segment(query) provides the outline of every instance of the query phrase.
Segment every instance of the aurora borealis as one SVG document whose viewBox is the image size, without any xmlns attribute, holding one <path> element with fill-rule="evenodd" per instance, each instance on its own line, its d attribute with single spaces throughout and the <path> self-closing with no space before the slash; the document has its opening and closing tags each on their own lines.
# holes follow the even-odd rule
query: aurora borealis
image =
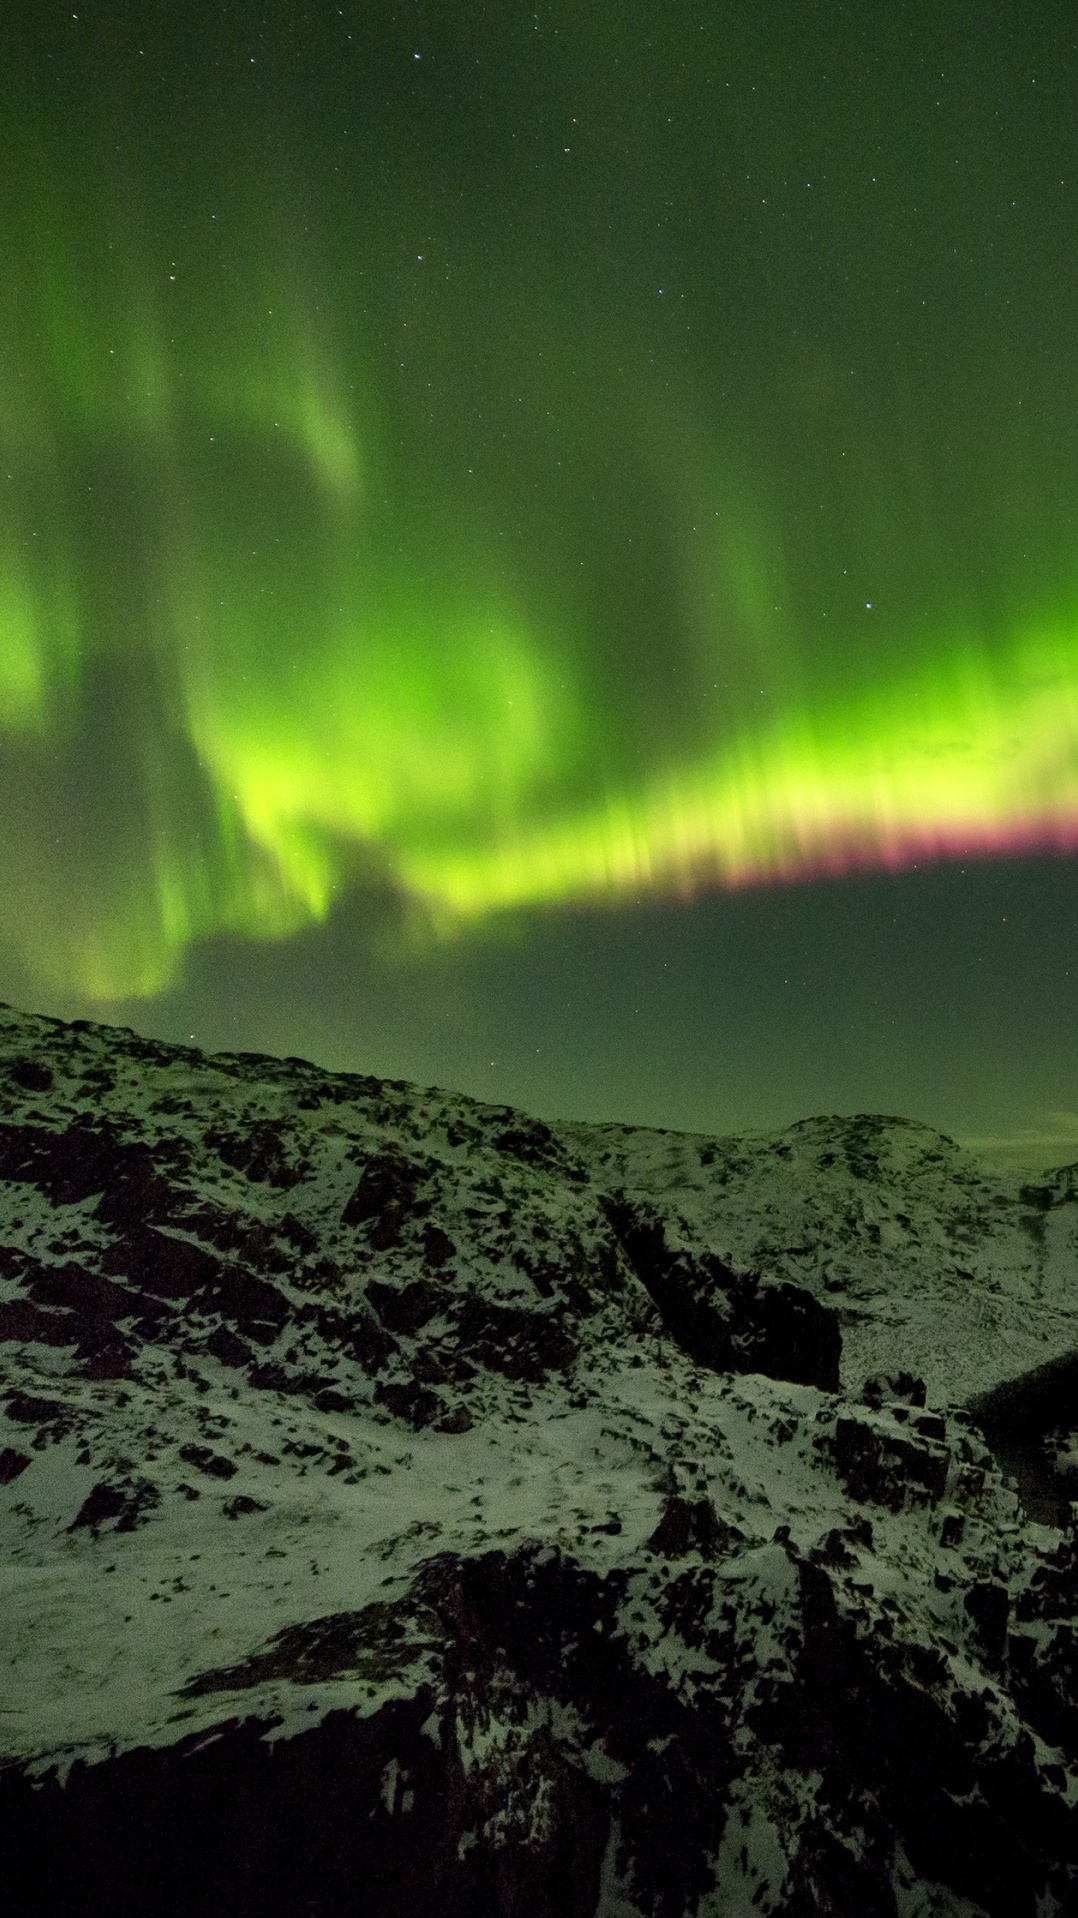
<svg viewBox="0 0 1078 1918">
<path fill-rule="evenodd" d="M 1014 24 L 983 7 L 848 8 L 549 5 L 105 6 L 41 6 L 1 29 L 0 202 L 0 993 L 21 1002 L 224 1044 L 274 1045 L 570 1112 L 716 1126 L 774 1122 L 843 1096 L 981 1133 L 1072 1109 L 1062 915 L 1078 836 L 1078 242 L 1072 129 L 1077 31 L 1056 6 Z M 758 1040 L 769 1019 L 727 952 L 777 889 L 809 942 L 827 892 L 835 970 L 802 1007 L 821 1036 L 856 940 L 840 928 L 893 886 L 896 911 L 938 861 L 936 945 L 955 945 L 958 877 L 990 894 L 996 873 L 1052 921 L 1020 980 L 1052 1019 L 1001 1092 L 998 1023 L 962 1001 L 960 959 L 919 1037 L 882 1008 L 900 1057 L 921 1046 L 928 1076 L 853 1071 L 787 1083 Z M 719 1012 L 703 1038 L 714 1090 L 682 1102 L 674 1064 L 649 1098 L 586 1066 L 590 1014 L 561 1025 L 564 976 L 608 977 L 607 1059 L 638 1052 L 639 981 L 618 960 L 661 924 L 698 982 L 665 1017 L 683 1032 L 707 979 Z M 768 1092 L 735 1093 L 732 1032 L 751 1033 Z M 945 1086 L 931 1077 L 945 1030 L 962 1057 Z M 429 1007 L 452 1000 L 453 1044 L 439 1042 Z"/>
</svg>

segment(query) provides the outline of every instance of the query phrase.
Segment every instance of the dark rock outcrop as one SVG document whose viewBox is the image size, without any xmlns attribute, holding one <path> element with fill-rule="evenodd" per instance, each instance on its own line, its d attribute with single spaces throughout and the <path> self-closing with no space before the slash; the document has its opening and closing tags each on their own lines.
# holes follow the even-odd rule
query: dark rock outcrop
<svg viewBox="0 0 1078 1918">
<path fill-rule="evenodd" d="M 841 1335 L 837 1312 L 802 1288 L 788 1282 L 762 1280 L 758 1273 L 737 1273 L 712 1252 L 701 1258 L 668 1247 L 663 1222 L 620 1201 L 609 1204 L 608 1213 L 631 1265 L 655 1303 L 665 1328 L 692 1360 L 715 1371 L 761 1371 L 774 1378 L 838 1390 Z"/>
</svg>

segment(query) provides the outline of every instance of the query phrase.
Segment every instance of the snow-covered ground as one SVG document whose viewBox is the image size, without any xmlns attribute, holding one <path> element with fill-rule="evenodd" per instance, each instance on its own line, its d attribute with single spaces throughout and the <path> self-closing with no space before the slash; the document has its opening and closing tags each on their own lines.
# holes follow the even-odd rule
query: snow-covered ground
<svg viewBox="0 0 1078 1918">
<path fill-rule="evenodd" d="M 1063 1914 L 1078 1897 L 1074 1531 L 1032 1522 L 965 1407 L 1076 1347 L 1078 1175 L 1000 1176 L 927 1128 L 894 1118 L 812 1119 L 778 1134 L 715 1140 L 615 1127 L 551 1126 L 446 1093 L 323 1073 L 300 1062 L 202 1054 L 0 1010 L 0 1822 L 23 1912 L 59 1910 L 184 1910 L 255 1912 L 697 1914 L 824 1912 Z M 1066 1474 L 1075 1441 L 1056 1404 L 1052 1429 L 1018 1436 Z M 174 1807 L 233 1803 L 236 1813 L 195 1844 Z M 313 1799 L 304 1752 L 323 1754 Z M 1051 1510 L 1067 1516 L 1064 1475 Z"/>
</svg>

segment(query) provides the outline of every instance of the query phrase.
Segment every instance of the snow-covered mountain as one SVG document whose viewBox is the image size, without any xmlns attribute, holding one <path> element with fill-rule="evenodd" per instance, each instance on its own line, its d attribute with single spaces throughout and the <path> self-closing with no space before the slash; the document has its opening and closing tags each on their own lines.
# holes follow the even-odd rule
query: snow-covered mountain
<svg viewBox="0 0 1078 1918">
<path fill-rule="evenodd" d="M 777 1135 L 715 1140 L 612 1127 L 553 1126 L 460 1097 L 257 1056 L 205 1054 L 0 1010 L 0 1866 L 14 1913 L 511 1918 L 743 1918 L 753 1913 L 1035 1918 L 1078 1912 L 1078 1541 L 1071 1519 L 1078 1336 L 1078 1168 L 1026 1185 L 989 1172 L 936 1132 L 895 1118 L 812 1119 Z"/>
</svg>

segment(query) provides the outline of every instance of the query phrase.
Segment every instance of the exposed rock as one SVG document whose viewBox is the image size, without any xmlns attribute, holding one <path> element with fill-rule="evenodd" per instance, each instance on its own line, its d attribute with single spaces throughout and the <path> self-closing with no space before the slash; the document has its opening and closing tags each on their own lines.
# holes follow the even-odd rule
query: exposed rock
<svg viewBox="0 0 1078 1918">
<path fill-rule="evenodd" d="M 19 1476 L 31 1463 L 30 1456 L 10 1446 L 5 1446 L 0 1451 L 0 1486 L 9 1484 Z"/>
<path fill-rule="evenodd" d="M 103 1526 L 114 1525 L 117 1531 L 132 1531 L 138 1524 L 146 1522 L 149 1515 L 160 1503 L 160 1494 L 152 1483 L 143 1479 L 130 1479 L 120 1483 L 101 1482 L 95 1485 L 71 1523 L 70 1531 L 88 1527 L 96 1536 Z"/>
<path fill-rule="evenodd" d="M 835 1432 L 835 1460 L 841 1478 L 857 1502 L 882 1503 L 897 1511 L 911 1498 L 937 1502 L 945 1491 L 951 1460 L 947 1447 L 937 1441 L 945 1435 L 945 1421 L 936 1417 L 907 1426 L 894 1413 L 837 1418 Z"/>
<path fill-rule="evenodd" d="M 623 1200 L 607 1208 L 632 1267 L 657 1306 L 665 1328 L 694 1362 L 717 1371 L 763 1371 L 773 1377 L 837 1390 L 841 1339 L 837 1313 L 801 1287 L 787 1282 L 762 1280 L 758 1273 L 737 1273 L 711 1252 L 700 1258 L 668 1246 L 662 1220 L 637 1211 Z"/>
<path fill-rule="evenodd" d="M 1078 1912 L 1078 1552 L 1068 1494 L 1076 1482 L 1078 1176 L 1012 1189 L 929 1130 L 892 1119 L 814 1120 L 765 1139 L 725 1140 L 546 1124 L 448 1095 L 258 1057 L 218 1056 L 0 1011 L 0 1671 L 0 1841 L 5 1899 L 21 1917 L 229 1914 L 243 1918 L 717 1918 L 756 1911 L 791 1918 L 1065 1918 Z"/>
</svg>

